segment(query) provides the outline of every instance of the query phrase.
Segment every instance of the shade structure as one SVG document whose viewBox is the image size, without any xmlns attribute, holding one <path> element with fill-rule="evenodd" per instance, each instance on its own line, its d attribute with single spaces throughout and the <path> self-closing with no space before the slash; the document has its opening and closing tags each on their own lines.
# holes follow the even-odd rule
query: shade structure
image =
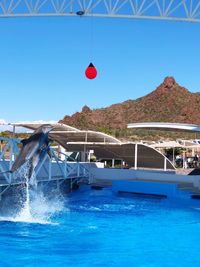
<svg viewBox="0 0 200 267">
<path fill-rule="evenodd" d="M 84 151 L 84 149 L 93 150 L 97 160 L 105 160 L 112 159 L 125 161 L 129 167 L 135 167 L 136 157 L 137 157 L 137 164 L 137 168 L 146 169 L 164 169 L 164 164 L 166 164 L 166 169 L 170 170 L 174 170 L 175 168 L 171 162 L 161 153 L 155 149 L 146 145 L 142 144 L 132 143 L 98 144 L 85 144 L 77 143 L 72 144 L 68 143 L 70 144 L 65 144 L 65 148 L 70 151 Z M 137 156 L 136 155 L 136 144 L 137 146 Z"/>
<path fill-rule="evenodd" d="M 141 123 L 131 123 L 127 125 L 127 128 L 136 129 L 143 129 L 169 131 L 189 132 L 200 132 L 200 127 L 199 125 L 189 124 L 173 123 L 155 122 L 145 122 Z"/>
<path fill-rule="evenodd" d="M 200 144 L 192 142 L 193 141 L 185 140 L 179 140 L 175 141 L 165 141 L 155 142 L 155 143 L 150 145 L 151 147 L 158 148 L 200 148 Z"/>
<path fill-rule="evenodd" d="M 76 131 L 76 132 L 80 131 L 80 130 L 74 127 L 61 123 L 59 123 L 55 121 L 22 121 L 24 122 L 11 123 L 11 125 L 18 127 L 23 127 L 31 130 L 35 130 L 39 127 L 43 125 L 50 125 L 55 129 L 52 131 L 63 131 L 61 132 L 68 131 Z"/>
<path fill-rule="evenodd" d="M 161 153 L 155 149 L 147 145 L 138 143 L 122 142 L 114 137 L 101 132 L 93 131 L 86 131 L 80 130 L 71 126 L 59 123 L 51 123 L 46 122 L 45 124 L 49 124 L 55 128 L 49 133 L 50 138 L 57 142 L 62 146 L 68 151 L 73 152 L 85 152 L 93 150 L 97 160 L 108 159 L 117 159 L 123 161 L 127 163 L 129 167 L 134 167 L 137 165 L 138 168 L 142 168 L 163 169 L 165 164 L 165 168 L 170 170 L 174 169 L 173 164 Z M 21 126 L 25 127 L 29 129 L 35 129 L 44 124 L 36 123 L 25 123 L 20 123 L 14 125 L 16 126 Z"/>
<path fill-rule="evenodd" d="M 77 142 L 90 143 L 88 142 L 97 143 L 122 143 L 118 139 L 114 137 L 101 132 L 96 131 L 84 130 L 80 130 L 74 127 L 64 124 L 56 122 L 47 121 L 42 123 L 38 122 L 21 122 L 12 124 L 12 125 L 27 128 L 31 130 L 35 130 L 39 127 L 43 125 L 51 125 L 53 128 L 49 135 L 50 137 L 51 138 L 59 143 L 64 145 L 66 143 L 73 142 Z"/>
</svg>

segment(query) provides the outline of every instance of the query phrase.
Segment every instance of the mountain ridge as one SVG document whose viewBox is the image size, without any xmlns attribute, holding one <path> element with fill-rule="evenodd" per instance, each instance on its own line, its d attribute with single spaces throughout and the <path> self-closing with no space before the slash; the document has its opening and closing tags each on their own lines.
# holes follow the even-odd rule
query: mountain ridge
<svg viewBox="0 0 200 267">
<path fill-rule="evenodd" d="M 167 76 L 164 80 L 157 88 L 145 96 L 133 100 L 129 99 L 121 103 L 114 104 L 110 106 L 92 110 L 86 105 L 83 107 L 81 112 L 77 112 L 70 116 L 66 115 L 60 122 L 66 124 L 82 129 L 98 130 L 111 129 L 126 129 L 128 123 L 141 122 L 172 122 L 181 123 L 200 124 L 200 92 L 192 93 L 184 87 L 178 84 L 174 78 Z"/>
</svg>

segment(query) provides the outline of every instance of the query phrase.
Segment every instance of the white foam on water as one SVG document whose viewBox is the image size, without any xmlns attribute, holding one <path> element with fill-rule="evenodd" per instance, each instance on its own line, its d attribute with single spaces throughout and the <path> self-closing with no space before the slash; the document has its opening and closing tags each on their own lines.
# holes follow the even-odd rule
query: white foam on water
<svg viewBox="0 0 200 267">
<path fill-rule="evenodd" d="M 46 224 L 57 225 L 58 223 L 46 221 L 46 220 L 35 219 L 31 217 L 29 218 L 21 216 L 19 216 L 14 217 L 0 217 L 0 221 L 3 222 L 13 222 L 26 223 L 33 224 L 31 223 L 40 224 Z"/>
<path fill-rule="evenodd" d="M 64 207 L 63 201 L 57 198 L 53 198 L 52 200 L 47 200 L 49 199 L 45 198 L 42 192 L 31 192 L 31 197 L 27 202 L 27 198 L 22 209 L 14 216 L 5 216 L 0 217 L 0 221 L 20 222 L 25 223 L 49 224 L 57 225 L 58 223 L 53 221 L 52 217 L 56 215 L 58 213 L 62 211 L 63 211 Z M 30 190 L 29 193 L 30 195 Z"/>
<path fill-rule="evenodd" d="M 94 229 L 94 230 L 98 229 L 98 227 L 94 225 L 90 225 L 89 227 L 88 225 L 88 229 Z"/>
<path fill-rule="evenodd" d="M 0 217 L 0 221 L 22 222 L 27 223 L 50 224 L 58 224 L 54 222 L 52 222 L 52 218 L 56 213 L 60 212 L 64 209 L 64 205 L 62 200 L 58 197 L 60 195 L 58 194 L 57 193 L 55 198 L 54 196 L 52 200 L 47 199 L 41 191 L 38 192 L 37 188 L 33 186 L 33 189 L 30 189 L 29 178 L 29 164 L 27 163 L 25 167 L 21 170 L 21 174 L 25 179 L 25 200 L 20 211 L 14 216 L 12 217 Z M 30 180 L 34 180 L 35 179 L 34 174 L 33 174 Z"/>
<path fill-rule="evenodd" d="M 24 204 L 24 206 L 14 219 L 17 222 L 37 223 L 44 224 L 54 224 L 56 223 L 52 222 L 52 217 L 63 210 L 63 202 L 59 199 L 55 197 L 51 200 L 49 200 L 45 198 L 42 192 L 32 191 L 31 192 L 31 199 L 30 196 L 30 191 L 29 189 L 29 194 Z"/>
<path fill-rule="evenodd" d="M 30 209 L 30 198 L 29 181 L 28 175 L 26 172 L 25 175 L 24 174 L 26 181 L 26 190 L 25 195 L 26 193 L 26 198 L 22 209 L 18 215 L 17 217 L 19 220 L 24 219 L 25 221 L 29 221 L 33 218 L 32 217 Z"/>
</svg>

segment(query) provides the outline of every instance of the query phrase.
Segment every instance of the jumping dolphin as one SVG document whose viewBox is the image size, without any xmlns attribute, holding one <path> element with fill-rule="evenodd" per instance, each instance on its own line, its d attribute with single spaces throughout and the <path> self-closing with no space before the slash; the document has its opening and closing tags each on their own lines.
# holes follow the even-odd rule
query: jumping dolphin
<svg viewBox="0 0 200 267">
<path fill-rule="evenodd" d="M 48 137 L 49 132 L 53 129 L 53 126 L 49 125 L 43 125 L 36 129 L 30 137 L 21 141 L 23 145 L 23 146 L 19 154 L 13 164 L 10 171 L 8 171 L 12 173 L 16 171 L 23 165 L 27 162 L 29 162 L 29 178 L 30 178 L 34 170 L 38 164 L 40 160 L 42 160 L 46 154 L 47 152 L 48 154 L 49 150 L 50 141 Z"/>
</svg>

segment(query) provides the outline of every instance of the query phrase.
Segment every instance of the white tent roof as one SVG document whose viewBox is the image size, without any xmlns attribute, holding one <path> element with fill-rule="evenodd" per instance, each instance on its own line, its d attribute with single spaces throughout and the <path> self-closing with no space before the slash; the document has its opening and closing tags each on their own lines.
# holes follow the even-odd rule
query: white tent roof
<svg viewBox="0 0 200 267">
<path fill-rule="evenodd" d="M 179 140 L 175 141 L 161 141 L 150 145 L 151 147 L 158 148 L 173 148 L 177 147 L 182 148 L 180 147 L 185 148 L 200 148 L 200 145 L 199 144 L 195 144 L 194 142 L 186 140 Z"/>
<path fill-rule="evenodd" d="M 22 122 L 12 124 L 15 126 L 24 127 L 33 130 L 34 130 L 41 126 L 45 124 L 52 125 L 53 129 L 48 136 L 64 146 L 69 142 L 76 142 L 87 143 L 89 142 L 94 143 L 121 143 L 119 140 L 111 136 L 101 132 L 80 130 L 71 126 L 64 124 L 56 122 L 49 121 L 43 122 L 45 121 L 39 121 L 35 122 Z"/>
<path fill-rule="evenodd" d="M 35 122 L 23 122 L 12 124 L 20 127 L 25 127 L 29 129 L 34 130 L 43 125 L 46 124 L 52 125 L 54 128 L 49 134 L 50 138 L 56 141 L 61 145 L 67 150 L 72 152 L 73 151 L 79 152 L 81 151 L 94 150 L 94 154 L 96 155 L 97 159 L 113 159 L 111 158 L 120 159 L 126 161 L 130 166 L 134 166 L 135 162 L 135 143 L 123 143 L 118 139 L 106 134 L 101 132 L 91 131 L 85 131 L 77 129 L 68 125 L 63 124 L 56 122 L 47 122 L 43 123 Z M 137 166 L 140 168 L 150 168 L 163 169 L 164 161 L 165 156 L 158 151 L 151 147 L 143 144 L 138 144 L 137 151 L 138 151 L 137 155 L 138 161 Z M 174 169 L 174 167 L 170 161 L 166 157 L 166 165 L 167 169 Z"/>
<path fill-rule="evenodd" d="M 136 129 L 147 128 L 145 129 L 158 130 L 175 131 L 179 131 L 186 132 L 184 131 L 195 132 L 200 132 L 200 126 L 198 125 L 188 124 L 172 123 L 154 122 L 146 122 L 144 123 L 131 123 L 126 126 L 129 128 Z"/>
<path fill-rule="evenodd" d="M 86 144 L 76 143 L 72 144 L 68 143 L 65 147 L 68 151 L 84 151 L 84 147 L 88 150 L 93 150 L 95 155 L 98 160 L 105 159 L 119 159 L 126 161 L 130 167 L 134 167 L 135 161 L 135 155 L 136 143 L 132 143 L 104 144 Z M 166 169 L 174 169 L 173 164 L 161 153 L 155 149 L 149 146 L 143 144 L 137 143 L 137 167 L 140 168 L 163 169 L 164 169 L 164 163 L 166 158 Z"/>
<path fill-rule="evenodd" d="M 30 122 L 22 122 L 12 123 L 11 125 L 17 126 L 20 127 L 24 127 L 32 130 L 36 130 L 39 127 L 45 124 L 52 125 L 54 127 L 54 131 L 73 131 L 77 132 L 81 131 L 79 130 L 78 129 L 68 125 L 56 122 L 57 121 L 34 121 Z"/>
<path fill-rule="evenodd" d="M 185 147 L 179 143 L 175 141 L 164 141 L 162 142 L 158 142 L 154 144 L 152 144 L 149 146 L 156 148 L 165 148 L 180 147 Z"/>
</svg>

